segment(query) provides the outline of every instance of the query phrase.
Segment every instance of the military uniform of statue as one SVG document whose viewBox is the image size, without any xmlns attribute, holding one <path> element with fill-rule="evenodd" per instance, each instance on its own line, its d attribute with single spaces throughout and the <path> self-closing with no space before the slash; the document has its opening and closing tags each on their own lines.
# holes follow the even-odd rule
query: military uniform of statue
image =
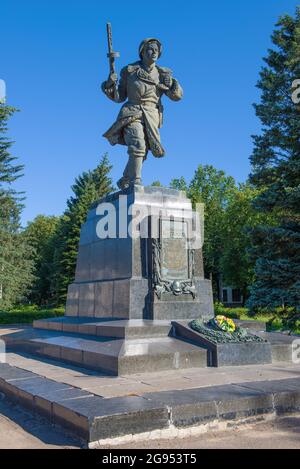
<svg viewBox="0 0 300 469">
<path fill-rule="evenodd" d="M 156 60 L 160 57 L 162 49 L 161 43 L 157 39 L 151 38 L 143 41 L 139 49 L 140 61 L 130 64 L 122 69 L 119 84 L 115 74 L 102 84 L 102 89 L 109 98 L 117 103 L 126 102 L 121 109 L 116 121 L 104 135 L 112 145 L 122 144 L 127 146 L 129 158 L 122 178 L 118 181 L 118 185 L 122 190 L 132 184 L 141 184 L 141 174 L 142 164 L 150 150 L 155 157 L 164 157 L 164 150 L 160 141 L 159 129 L 162 125 L 163 109 L 160 98 L 165 94 L 172 100 L 177 101 L 182 98 L 183 92 L 177 80 L 171 76 L 171 70 L 157 65 Z"/>
</svg>

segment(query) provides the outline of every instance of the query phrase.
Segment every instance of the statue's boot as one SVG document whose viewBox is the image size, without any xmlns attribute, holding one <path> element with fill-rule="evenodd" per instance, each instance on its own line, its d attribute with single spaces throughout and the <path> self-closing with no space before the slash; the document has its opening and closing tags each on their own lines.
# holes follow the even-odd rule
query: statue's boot
<svg viewBox="0 0 300 469">
<path fill-rule="evenodd" d="M 133 185 L 142 185 L 141 174 L 144 155 L 139 155 L 141 154 L 136 155 L 137 152 L 132 152 L 129 154 L 129 158 L 122 177 L 117 183 L 118 187 L 122 190 L 124 190 Z"/>
<path fill-rule="evenodd" d="M 124 177 L 120 178 L 117 182 L 117 185 L 120 190 L 124 190 L 128 188 L 130 184 L 130 183 L 129 179 L 123 176 Z"/>
<path fill-rule="evenodd" d="M 135 156 L 135 157 L 131 159 L 131 165 L 132 163 L 131 170 L 132 170 L 130 180 L 130 184 L 133 185 L 142 185 L 141 173 L 142 169 L 143 160 L 143 156 Z"/>
</svg>

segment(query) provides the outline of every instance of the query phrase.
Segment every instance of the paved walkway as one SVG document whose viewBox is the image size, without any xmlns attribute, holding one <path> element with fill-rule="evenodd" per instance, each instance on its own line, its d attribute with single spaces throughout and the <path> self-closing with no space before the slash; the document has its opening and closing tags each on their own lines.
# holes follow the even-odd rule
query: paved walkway
<svg viewBox="0 0 300 469">
<path fill-rule="evenodd" d="M 198 387 L 238 383 L 250 381 L 271 380 L 300 377 L 300 365 L 284 363 L 280 364 L 256 365 L 250 365 L 239 367 L 207 368 L 183 369 L 116 377 L 112 377 L 89 370 L 62 364 L 53 360 L 23 354 L 7 353 L 6 360 L 9 364 L 38 374 L 44 377 L 80 388 L 94 394 L 109 398 L 118 396 L 139 395 L 150 392 L 155 392 L 171 390 L 198 388 Z"/>
</svg>

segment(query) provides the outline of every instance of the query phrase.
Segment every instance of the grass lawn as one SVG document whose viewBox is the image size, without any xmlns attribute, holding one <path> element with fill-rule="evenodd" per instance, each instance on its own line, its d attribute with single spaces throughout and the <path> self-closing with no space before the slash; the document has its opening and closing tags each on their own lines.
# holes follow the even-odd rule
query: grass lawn
<svg viewBox="0 0 300 469">
<path fill-rule="evenodd" d="M 64 315 L 64 307 L 58 308 L 40 308 L 34 305 L 35 306 L 29 305 L 31 306 L 23 306 L 17 307 L 9 311 L 0 311 L 0 324 L 29 324 L 33 322 L 33 320 L 39 319 L 43 319 L 53 317 L 59 317 Z"/>
<path fill-rule="evenodd" d="M 217 304 L 215 306 L 215 314 L 221 314 L 233 319 L 248 320 L 258 321 L 266 323 L 266 330 L 270 332 L 273 331 L 290 331 L 290 328 L 289 328 L 283 324 L 283 320 L 281 319 L 279 314 L 275 315 L 273 312 L 267 313 L 259 313 L 254 316 L 251 314 L 249 314 L 249 310 L 246 308 L 227 308 L 221 305 Z M 297 321 L 296 326 L 291 332 L 295 334 L 300 334 L 300 321 Z"/>
<path fill-rule="evenodd" d="M 65 311 L 64 307 L 54 308 L 41 308 L 35 305 L 18 306 L 10 311 L 0 311 L 0 324 L 29 324 L 38 319 L 44 319 L 52 317 L 59 317 L 63 316 Z M 282 321 L 278 315 L 276 316 L 272 313 L 267 314 L 267 313 L 258 314 L 254 316 L 249 314 L 248 308 L 227 308 L 221 305 L 217 304 L 215 306 L 215 314 L 221 314 L 233 319 L 250 320 L 264 322 L 267 324 L 267 331 L 285 331 L 290 330 L 284 326 Z M 292 331 L 293 333 L 300 334 L 300 321 Z"/>
</svg>

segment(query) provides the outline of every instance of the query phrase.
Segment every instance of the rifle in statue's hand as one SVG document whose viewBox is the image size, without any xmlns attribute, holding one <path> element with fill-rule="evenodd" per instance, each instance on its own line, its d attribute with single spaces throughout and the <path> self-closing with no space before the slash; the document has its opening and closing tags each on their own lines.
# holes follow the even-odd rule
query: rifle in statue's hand
<svg viewBox="0 0 300 469">
<path fill-rule="evenodd" d="M 109 77 L 106 83 L 106 87 L 109 88 L 117 83 L 117 76 L 115 68 L 115 58 L 121 57 L 119 52 L 115 52 L 113 51 L 112 38 L 112 31 L 111 24 L 107 23 L 106 28 L 107 26 L 107 28 L 108 51 L 107 56 L 109 60 Z"/>
</svg>

